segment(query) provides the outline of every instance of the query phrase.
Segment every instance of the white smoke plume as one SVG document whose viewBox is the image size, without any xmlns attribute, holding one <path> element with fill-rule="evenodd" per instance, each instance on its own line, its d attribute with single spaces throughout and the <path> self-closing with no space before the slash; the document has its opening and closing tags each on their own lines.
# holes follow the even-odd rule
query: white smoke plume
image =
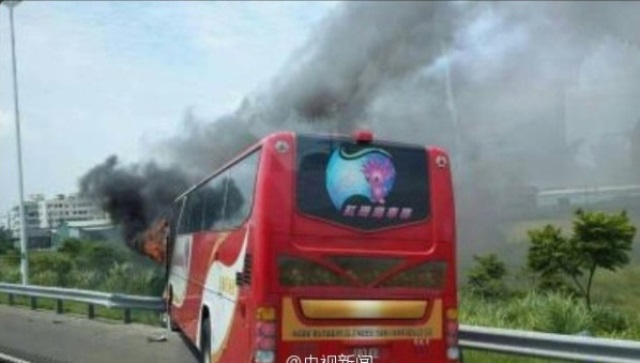
<svg viewBox="0 0 640 363">
<path fill-rule="evenodd" d="M 445 146 L 453 156 L 460 212 L 469 227 L 461 232 L 464 238 L 490 224 L 492 213 L 500 208 L 493 193 L 512 187 L 573 185 L 592 175 L 593 169 L 579 161 L 580 142 L 568 134 L 567 98 L 588 78 L 589 59 L 609 59 L 629 77 L 624 82 L 603 85 L 595 92 L 580 90 L 582 96 L 597 106 L 608 89 L 640 93 L 636 76 L 640 76 L 640 2 L 346 2 L 327 18 L 303 47 L 292 55 L 287 66 L 265 89 L 248 96 L 240 108 L 218 120 L 204 121 L 190 115 L 185 132 L 162 142 L 152 153 L 195 180 L 205 175 L 257 139 L 275 130 L 349 132 L 357 128 L 370 128 L 380 138 Z M 611 183 L 639 174 L 630 170 L 640 167 L 620 161 L 615 173 L 598 176 L 598 182 Z M 611 120 L 628 123 L 628 114 L 635 112 L 634 121 L 640 116 L 640 105 L 637 110 L 612 110 L 606 116 Z M 614 54 L 603 54 L 602 49 L 608 45 Z M 596 127 L 585 122 L 584 129 Z"/>
</svg>

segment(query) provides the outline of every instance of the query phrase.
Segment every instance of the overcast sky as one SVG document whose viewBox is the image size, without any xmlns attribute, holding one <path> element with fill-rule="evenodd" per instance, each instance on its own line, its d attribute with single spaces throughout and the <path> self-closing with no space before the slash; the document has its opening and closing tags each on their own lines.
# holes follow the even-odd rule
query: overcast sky
<svg viewBox="0 0 640 363">
<path fill-rule="evenodd" d="M 186 110 L 190 109 L 201 118 L 211 119 L 234 110 L 243 97 L 269 81 L 327 13 L 337 6 L 337 2 L 275 2 L 271 3 L 221 2 L 133 2 L 25 1 L 14 10 L 15 20 L 21 110 L 25 197 L 35 193 L 53 194 L 75 192 L 79 176 L 111 154 L 116 154 L 125 162 L 133 162 L 149 156 L 150 144 L 179 131 Z M 0 10 L 0 215 L 18 202 L 17 168 L 13 106 L 8 10 L 4 6 Z"/>
</svg>

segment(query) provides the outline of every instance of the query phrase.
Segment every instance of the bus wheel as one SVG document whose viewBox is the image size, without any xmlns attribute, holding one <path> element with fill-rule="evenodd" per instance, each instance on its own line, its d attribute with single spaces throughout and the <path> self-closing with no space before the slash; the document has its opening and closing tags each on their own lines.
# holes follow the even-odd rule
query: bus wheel
<svg viewBox="0 0 640 363">
<path fill-rule="evenodd" d="M 202 323 L 201 334 L 201 346 L 200 363 L 211 363 L 211 340 L 210 323 L 209 318 L 205 318 Z"/>
</svg>

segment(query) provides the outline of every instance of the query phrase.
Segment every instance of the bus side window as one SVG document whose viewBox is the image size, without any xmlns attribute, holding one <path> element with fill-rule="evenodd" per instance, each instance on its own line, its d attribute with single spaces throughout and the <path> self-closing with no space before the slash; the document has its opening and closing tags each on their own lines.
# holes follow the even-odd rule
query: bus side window
<svg viewBox="0 0 640 363">
<path fill-rule="evenodd" d="M 190 232 L 195 233 L 199 232 L 203 230 L 203 212 L 204 206 L 203 193 L 203 189 L 197 189 L 191 197 L 192 202 L 192 206 L 190 216 Z"/>
<path fill-rule="evenodd" d="M 203 192 L 202 196 L 203 200 L 202 223 L 202 230 L 215 230 L 224 228 L 223 219 L 224 221 L 223 211 L 225 192 L 227 181 L 227 172 L 224 172 L 213 179 L 203 186 Z"/>
<path fill-rule="evenodd" d="M 181 200 L 174 203 L 169 220 L 169 242 L 172 243 L 177 235 L 179 230 L 179 225 L 181 218 L 181 214 L 183 210 L 185 203 L 185 199 L 181 199 Z"/>
<path fill-rule="evenodd" d="M 187 234 L 191 232 L 190 227 L 191 213 L 192 205 L 191 200 L 191 196 L 187 196 L 184 202 L 184 207 L 183 207 L 178 226 L 178 234 Z"/>
<path fill-rule="evenodd" d="M 227 228 L 235 228 L 241 225 L 249 215 L 253 205 L 254 191 L 259 160 L 260 151 L 257 151 L 235 165 L 229 172 L 229 179 L 226 193 L 224 215 Z"/>
</svg>

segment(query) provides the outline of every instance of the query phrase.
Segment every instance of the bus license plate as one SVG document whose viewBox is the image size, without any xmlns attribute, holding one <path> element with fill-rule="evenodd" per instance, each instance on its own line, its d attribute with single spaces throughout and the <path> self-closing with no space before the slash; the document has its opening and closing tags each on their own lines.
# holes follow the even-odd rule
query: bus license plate
<svg viewBox="0 0 640 363">
<path fill-rule="evenodd" d="M 369 358 L 370 357 L 374 359 L 374 360 L 382 358 L 381 348 L 377 347 L 355 347 L 357 348 L 353 348 L 352 354 L 356 356 Z"/>
</svg>

